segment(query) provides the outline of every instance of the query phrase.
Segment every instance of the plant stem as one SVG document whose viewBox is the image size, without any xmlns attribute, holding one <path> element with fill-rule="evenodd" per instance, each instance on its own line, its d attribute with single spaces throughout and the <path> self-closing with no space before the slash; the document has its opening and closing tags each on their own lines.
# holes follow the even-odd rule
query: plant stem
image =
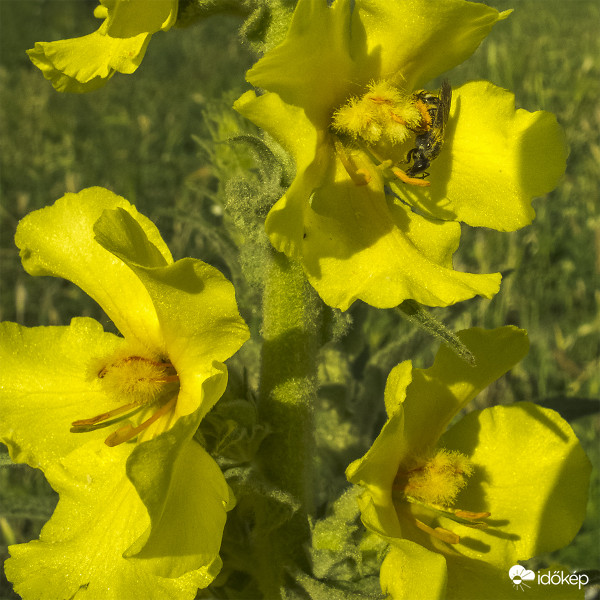
<svg viewBox="0 0 600 600">
<path fill-rule="evenodd" d="M 316 373 L 320 316 L 320 301 L 306 280 L 301 265 L 279 253 L 274 253 L 266 283 L 263 300 L 263 344 L 261 370 L 259 412 L 262 421 L 268 423 L 272 432 L 263 442 L 258 458 L 265 477 L 298 506 L 297 511 L 276 530 L 264 531 L 258 547 L 261 564 L 261 583 L 266 598 L 279 598 L 286 565 L 302 565 L 306 560 L 303 546 L 308 542 L 310 533 L 307 516 L 313 511 L 314 466 L 315 462 L 313 413 L 316 390 Z"/>
</svg>

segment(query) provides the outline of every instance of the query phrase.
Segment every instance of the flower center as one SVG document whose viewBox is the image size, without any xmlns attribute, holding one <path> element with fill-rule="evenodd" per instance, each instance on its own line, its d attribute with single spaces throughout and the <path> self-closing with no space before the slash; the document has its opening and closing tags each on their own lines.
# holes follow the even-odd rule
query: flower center
<svg viewBox="0 0 600 600">
<path fill-rule="evenodd" d="M 424 90 L 409 94 L 384 80 L 369 84 L 367 92 L 360 97 L 353 97 L 333 114 L 332 129 L 339 137 L 350 139 L 350 144 L 343 145 L 338 139 L 335 144 L 336 153 L 356 185 L 367 185 L 372 177 L 355 173 L 352 160 L 349 155 L 353 146 L 366 153 L 375 165 L 389 180 L 398 179 L 405 183 L 422 187 L 430 186 L 424 179 L 429 174 L 425 171 L 441 151 L 445 125 L 449 115 L 451 92 L 450 84 L 445 80 L 438 95 Z M 414 146 L 403 159 L 407 150 L 400 147 L 414 134 Z M 398 163 L 414 163 L 407 169 L 399 168 Z"/>
<path fill-rule="evenodd" d="M 108 436 L 104 442 L 109 446 L 115 446 L 135 437 L 175 407 L 179 390 L 179 376 L 171 363 L 156 357 L 150 357 L 139 354 L 120 353 L 95 362 L 91 369 L 93 378 L 97 379 L 106 394 L 120 403 L 118 407 L 90 418 L 74 421 L 70 431 L 74 433 L 88 432 L 115 424 L 131 417 L 149 408 L 154 408 L 152 415 L 136 426 L 127 423 Z M 127 400 L 124 404 L 123 399 Z"/>
<path fill-rule="evenodd" d="M 347 134 L 356 140 L 360 139 L 370 145 L 375 145 L 381 142 L 395 144 L 400 144 L 407 140 L 413 132 L 424 129 L 423 114 L 417 106 L 416 102 L 412 95 L 406 94 L 386 81 L 371 82 L 366 93 L 361 97 L 353 97 L 333 114 L 333 128 L 338 132 Z"/>
<path fill-rule="evenodd" d="M 407 501 L 423 508 L 435 518 L 442 516 L 464 525 L 476 528 L 486 528 L 487 524 L 477 520 L 491 516 L 489 512 L 474 512 L 451 508 L 458 494 L 467 484 L 467 480 L 473 472 L 473 465 L 467 457 L 459 452 L 439 448 L 434 455 L 414 459 L 400 467 L 393 484 L 392 495 L 395 502 Z M 415 518 L 415 526 L 431 535 L 448 543 L 455 544 L 460 540 L 458 535 L 447 529 L 440 527 L 432 527 Z"/>
</svg>

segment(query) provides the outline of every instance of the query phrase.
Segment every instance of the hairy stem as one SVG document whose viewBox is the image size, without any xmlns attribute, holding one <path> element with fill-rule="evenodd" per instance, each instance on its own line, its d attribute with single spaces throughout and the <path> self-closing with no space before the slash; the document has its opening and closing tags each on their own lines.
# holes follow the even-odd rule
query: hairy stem
<svg viewBox="0 0 600 600">
<path fill-rule="evenodd" d="M 265 597 L 279 598 L 286 565 L 304 563 L 305 557 L 304 546 L 309 539 L 308 514 L 312 513 L 314 469 L 314 435 L 313 414 L 316 389 L 316 372 L 320 315 L 320 301 L 308 284 L 300 265 L 278 253 L 273 255 L 266 283 L 263 302 L 263 339 L 259 409 L 262 420 L 269 424 L 272 432 L 264 441 L 258 458 L 264 474 L 271 483 L 298 506 L 292 517 L 274 531 L 265 532 L 259 543 Z"/>
</svg>

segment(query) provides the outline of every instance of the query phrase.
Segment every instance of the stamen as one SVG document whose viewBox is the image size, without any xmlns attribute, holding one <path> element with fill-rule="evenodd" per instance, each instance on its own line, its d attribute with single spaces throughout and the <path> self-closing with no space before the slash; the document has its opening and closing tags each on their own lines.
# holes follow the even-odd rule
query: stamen
<svg viewBox="0 0 600 600">
<path fill-rule="evenodd" d="M 146 357 L 136 353 L 126 354 L 121 350 L 111 356 L 95 359 L 90 366 L 90 375 L 95 378 L 108 398 L 114 398 L 118 403 L 125 402 L 118 407 L 97 415 L 72 422 L 70 432 L 75 433 L 84 433 L 107 427 L 131 418 L 136 413 L 159 407 L 149 420 L 136 427 L 128 424 L 119 428 L 106 439 L 107 445 L 113 446 L 130 439 L 148 427 L 172 408 L 177 399 L 179 377 L 172 363 Z"/>
<path fill-rule="evenodd" d="M 113 447 L 130 440 L 146 429 L 175 406 L 177 400 L 177 396 L 175 396 L 161 407 L 148 419 L 136 427 L 133 427 L 129 424 L 125 425 L 114 432 L 106 438 L 105 443 L 108 447 Z"/>
<path fill-rule="evenodd" d="M 91 431 L 108 425 L 111 423 L 106 423 L 107 419 L 121 415 L 131 410 L 131 415 L 144 407 L 137 402 L 132 402 L 109 411 L 90 418 L 74 421 L 70 430 L 73 433 L 78 433 Z"/>
<path fill-rule="evenodd" d="M 367 99 L 377 104 L 382 104 L 393 105 L 393 101 L 389 98 L 387 98 L 380 96 L 373 96 L 367 95 L 366 98 Z"/>
<path fill-rule="evenodd" d="M 371 180 L 371 174 L 366 170 L 358 167 L 352 159 L 348 155 L 339 139 L 334 138 L 334 144 L 336 152 L 346 171 L 355 185 L 358 186 L 368 185 Z"/>
<path fill-rule="evenodd" d="M 420 187 L 430 187 L 430 182 L 420 178 L 414 178 L 407 175 L 404 171 L 397 167 L 391 169 L 394 175 L 403 182 L 412 185 Z"/>
<path fill-rule="evenodd" d="M 457 517 L 472 520 L 487 518 L 491 516 L 491 512 L 475 512 L 460 510 L 455 510 L 454 513 Z"/>
<path fill-rule="evenodd" d="M 373 160 L 379 162 L 377 168 L 383 171 L 388 169 L 399 179 L 405 183 L 421 187 L 429 187 L 430 183 L 420 178 L 410 178 L 404 171 L 397 167 L 393 166 L 393 161 L 390 159 L 386 159 L 377 153 L 374 148 L 361 145 L 361 149 L 367 154 L 370 155 Z"/>
<path fill-rule="evenodd" d="M 397 123 L 398 123 L 402 125 L 407 125 L 407 121 L 403 118 L 395 113 L 394 111 L 390 111 L 390 118 Z"/>
<path fill-rule="evenodd" d="M 415 523 L 418 528 L 432 536 L 445 542 L 451 544 L 457 544 L 460 542 L 460 538 L 458 535 L 451 531 L 441 527 L 432 528 L 428 526 L 419 520 L 415 518 Z"/>
<path fill-rule="evenodd" d="M 487 523 L 480 520 L 489 517 L 492 513 L 485 511 L 472 511 L 451 508 L 458 494 L 474 471 L 474 467 L 469 458 L 457 451 L 440 448 L 427 455 L 409 457 L 400 467 L 392 485 L 392 498 L 395 504 L 408 502 L 419 507 L 419 514 L 429 514 L 432 518 L 444 518 L 463 526 L 480 530 L 488 527 Z M 444 528 L 438 527 L 434 529 L 413 517 L 417 527 L 431 535 L 448 543 L 456 544 L 461 539 L 458 535 Z"/>
<path fill-rule="evenodd" d="M 100 378 L 104 378 L 110 369 L 116 366 L 131 363 L 135 363 L 137 362 L 156 367 L 160 369 L 173 368 L 173 365 L 169 362 L 154 361 L 141 356 L 134 355 L 125 357 L 105 366 L 99 371 L 98 376 Z"/>
</svg>

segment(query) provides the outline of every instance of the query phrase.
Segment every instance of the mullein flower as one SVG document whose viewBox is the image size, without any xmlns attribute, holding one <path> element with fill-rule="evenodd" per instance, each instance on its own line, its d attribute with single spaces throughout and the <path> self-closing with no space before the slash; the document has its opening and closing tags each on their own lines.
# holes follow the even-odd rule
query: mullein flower
<svg viewBox="0 0 600 600">
<path fill-rule="evenodd" d="M 391 544 L 381 569 L 381 589 L 395 600 L 489 598 L 513 598 L 515 593 L 507 572 L 518 562 L 567 545 L 577 533 L 585 515 L 590 465 L 570 426 L 555 412 L 525 401 L 471 412 L 454 424 L 455 416 L 483 389 L 519 361 L 527 351 L 526 333 L 511 326 L 493 330 L 470 329 L 458 334 L 476 358 L 476 366 L 469 366 L 443 346 L 431 368 L 413 369 L 409 360 L 393 368 L 384 393 L 388 419 L 369 451 L 347 468 L 348 480 L 365 488 L 359 500 L 363 523 Z"/>
<path fill-rule="evenodd" d="M 345 311 L 356 298 L 378 307 L 393 307 L 410 298 L 428 306 L 444 306 L 478 295 L 491 297 L 499 290 L 499 274 L 473 274 L 454 271 L 451 259 L 459 244 L 461 222 L 510 232 L 532 222 L 531 199 L 554 188 L 565 168 L 566 151 L 562 131 L 551 113 L 515 110 L 513 94 L 484 81 L 472 82 L 453 89 L 450 82 L 430 91 L 421 89 L 428 81 L 467 59 L 497 22 L 509 16 L 484 5 L 457 0 L 392 0 L 384 3 L 373 0 L 299 0 L 286 39 L 257 62 L 247 73 L 247 80 L 262 92 L 247 91 L 233 107 L 269 133 L 294 156 L 297 173 L 287 193 L 274 205 L 266 220 L 266 229 L 274 248 L 300 260 L 309 279 L 325 302 Z"/>
<path fill-rule="evenodd" d="M 8 322 L 0 324 L 0 441 L 8 446 L 12 460 L 41 469 L 60 497 L 55 513 L 44 527 L 38 541 L 12 546 L 4 569 L 23 599 L 57 599 L 85 597 L 119 600 L 126 598 L 194 598 L 198 588 L 207 587 L 220 569 L 219 549 L 227 512 L 235 501 L 218 465 L 193 438 L 200 421 L 221 396 L 227 384 L 227 370 L 222 362 L 236 352 L 248 337 L 248 329 L 238 313 L 233 287 L 215 268 L 189 257 L 175 262 L 155 226 L 124 199 L 100 187 L 61 197 L 54 205 L 29 214 L 19 224 L 16 237 L 24 267 L 30 274 L 64 277 L 83 289 L 100 304 L 123 336 L 107 332 L 92 318 L 74 318 L 69 326 L 27 327 Z"/>
<path fill-rule="evenodd" d="M 31 60 L 58 91 L 80 93 L 92 91 L 101 87 L 117 72 L 131 74 L 137 69 L 143 58 L 152 34 L 170 29 L 177 19 L 178 0 L 102 0 L 94 12 L 95 17 L 104 19 L 98 30 L 82 37 L 51 42 L 37 42 L 34 48 L 27 51 Z"/>
</svg>

